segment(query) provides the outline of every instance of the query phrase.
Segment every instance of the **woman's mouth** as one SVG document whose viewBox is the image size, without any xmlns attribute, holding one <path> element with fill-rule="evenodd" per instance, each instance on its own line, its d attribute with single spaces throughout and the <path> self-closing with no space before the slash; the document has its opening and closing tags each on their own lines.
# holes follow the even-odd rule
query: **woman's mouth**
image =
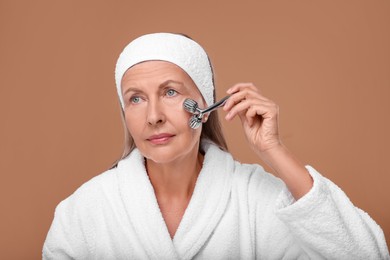
<svg viewBox="0 0 390 260">
<path fill-rule="evenodd" d="M 153 144 L 158 145 L 165 144 L 169 142 L 174 135 L 173 134 L 163 133 L 161 134 L 153 135 L 147 138 L 147 140 Z"/>
</svg>

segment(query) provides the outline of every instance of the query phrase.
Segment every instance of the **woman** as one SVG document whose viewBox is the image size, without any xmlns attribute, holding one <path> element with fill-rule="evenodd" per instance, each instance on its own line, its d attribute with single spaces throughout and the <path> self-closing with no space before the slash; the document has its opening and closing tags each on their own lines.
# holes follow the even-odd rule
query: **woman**
<svg viewBox="0 0 390 260">
<path fill-rule="evenodd" d="M 116 166 L 87 182 L 68 198 L 58 205 L 53 222 L 45 242 L 43 253 L 44 259 L 291 259 L 390 259 L 382 230 L 366 213 L 355 207 L 338 187 L 309 166 L 305 167 L 295 159 L 281 142 L 278 133 L 278 107 L 262 95 L 252 83 L 239 83 L 226 92 L 231 95 L 223 107 L 227 113 L 226 120 L 239 117 L 250 146 L 258 156 L 272 168 L 276 177 L 267 173 L 258 165 L 240 164 L 228 153 L 216 113 L 210 113 L 202 118 L 203 125 L 196 129 L 189 128 L 190 113 L 183 109 L 183 103 L 186 98 L 194 99 L 202 109 L 215 103 L 215 96 L 212 68 L 206 53 L 199 44 L 181 34 L 157 33 L 139 37 L 127 46 L 118 59 L 115 76 L 118 94 L 122 108 L 126 132 L 126 146 L 124 155 Z"/>
</svg>

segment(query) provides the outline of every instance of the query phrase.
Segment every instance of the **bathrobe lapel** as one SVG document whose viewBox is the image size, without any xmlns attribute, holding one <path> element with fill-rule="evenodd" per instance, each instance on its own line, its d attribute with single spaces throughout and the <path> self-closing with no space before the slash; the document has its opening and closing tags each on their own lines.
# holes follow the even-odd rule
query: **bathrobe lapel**
<svg viewBox="0 0 390 260">
<path fill-rule="evenodd" d="M 234 170 L 234 163 L 232 157 L 228 154 L 222 151 L 216 146 L 207 142 L 203 142 L 202 146 L 205 153 L 204 161 L 202 169 L 198 177 L 196 185 L 191 199 L 174 237 L 173 241 L 176 249 L 181 259 L 191 259 L 198 253 L 207 241 L 218 224 L 224 213 L 228 203 L 230 196 L 232 178 L 232 174 Z"/>
<path fill-rule="evenodd" d="M 158 205 L 152 185 L 145 170 L 144 159 L 138 150 L 134 150 L 130 155 L 118 164 L 120 192 L 128 215 L 130 219 L 134 229 L 148 256 L 154 259 L 190 259 L 194 257 L 206 242 L 216 227 L 226 208 L 230 195 L 232 176 L 234 169 L 234 162 L 230 155 L 222 151 L 213 144 L 205 142 L 202 144 L 205 154 L 203 166 L 197 180 L 193 195 L 172 241 Z"/>
</svg>

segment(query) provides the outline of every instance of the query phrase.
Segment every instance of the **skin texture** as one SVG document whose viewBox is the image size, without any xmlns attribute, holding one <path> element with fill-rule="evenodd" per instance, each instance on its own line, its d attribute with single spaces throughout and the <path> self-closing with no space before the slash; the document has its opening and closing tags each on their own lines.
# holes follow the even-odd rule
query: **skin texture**
<svg viewBox="0 0 390 260">
<path fill-rule="evenodd" d="M 126 125 L 137 147 L 146 159 L 145 163 L 148 175 L 154 188 L 159 205 L 172 239 L 191 198 L 203 161 L 203 156 L 199 150 L 200 135 L 202 127 L 191 129 L 188 124 L 191 115 L 182 108 L 182 104 L 185 98 L 193 98 L 202 108 L 207 106 L 196 86 L 189 76 L 180 68 L 172 63 L 161 61 L 147 61 L 134 66 L 127 71 L 122 80 L 122 92 L 124 99 L 124 108 Z M 226 93 L 233 95 L 227 100 L 223 108 L 227 113 L 225 119 L 229 121 L 238 116 L 250 146 L 257 155 L 273 169 L 275 175 L 283 180 L 296 200 L 302 197 L 311 189 L 313 182 L 311 177 L 303 164 L 298 161 L 281 142 L 279 135 L 278 120 L 279 110 L 276 104 L 262 95 L 256 86 L 251 83 L 240 83 L 231 87 Z"/>
</svg>

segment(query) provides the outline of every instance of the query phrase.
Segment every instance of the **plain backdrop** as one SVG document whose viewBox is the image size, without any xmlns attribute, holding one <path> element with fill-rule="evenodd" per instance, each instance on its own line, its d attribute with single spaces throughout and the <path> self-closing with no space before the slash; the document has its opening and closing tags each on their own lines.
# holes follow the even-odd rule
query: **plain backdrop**
<svg viewBox="0 0 390 260">
<path fill-rule="evenodd" d="M 390 139 L 390 1 L 384 0 L 362 1 L 358 0 L 332 1 L 168 1 L 86 1 L 8 1 L 0 0 L 0 161 L 1 184 L 0 259 L 40 259 L 43 242 L 51 223 L 56 205 L 86 181 L 108 169 L 121 154 L 123 145 L 123 132 L 114 81 L 114 70 L 116 59 L 125 45 L 137 36 L 152 32 L 179 32 L 187 34 L 203 45 L 208 52 L 215 66 L 218 98 L 222 98 L 228 88 L 238 82 L 254 82 L 264 95 L 273 100 L 280 106 L 280 129 L 283 142 L 303 163 L 311 165 L 342 188 L 354 204 L 367 212 L 381 227 L 390 240 L 390 175 L 388 170 Z M 222 122 L 231 152 L 239 160 L 246 163 L 261 163 L 248 147 L 238 119 L 230 123 Z M 222 120 L 225 112 L 219 111 Z"/>
</svg>

